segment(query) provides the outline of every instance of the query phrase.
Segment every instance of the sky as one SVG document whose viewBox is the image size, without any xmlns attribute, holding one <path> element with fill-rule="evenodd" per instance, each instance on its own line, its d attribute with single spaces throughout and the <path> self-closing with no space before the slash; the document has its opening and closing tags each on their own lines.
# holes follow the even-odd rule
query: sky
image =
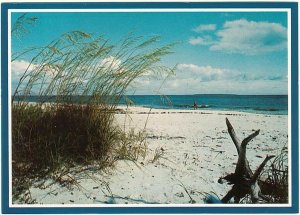
<svg viewBox="0 0 300 215">
<path fill-rule="evenodd" d="M 161 38 L 158 45 L 163 45 L 176 42 L 173 53 L 163 58 L 161 65 L 172 67 L 176 66 L 176 75 L 169 77 L 161 87 L 162 80 L 145 77 L 139 78 L 136 82 L 134 93 L 147 95 L 156 93 L 159 88 L 161 93 L 168 95 L 203 94 L 244 94 L 249 95 L 288 94 L 287 21 L 287 12 L 138 12 L 113 13 L 101 12 L 91 13 L 85 12 L 75 13 L 36 12 L 26 14 L 38 18 L 35 24 L 30 27 L 28 32 L 20 38 L 12 36 L 12 54 L 33 46 L 45 46 L 65 32 L 77 30 L 104 36 L 115 44 L 130 32 L 134 32 L 136 36 L 143 36 L 147 37 L 159 35 Z M 23 57 L 12 62 L 12 86 L 13 88 L 28 65 L 30 58 Z M 12 26 L 22 13 L 13 12 L 12 17 Z"/>
</svg>

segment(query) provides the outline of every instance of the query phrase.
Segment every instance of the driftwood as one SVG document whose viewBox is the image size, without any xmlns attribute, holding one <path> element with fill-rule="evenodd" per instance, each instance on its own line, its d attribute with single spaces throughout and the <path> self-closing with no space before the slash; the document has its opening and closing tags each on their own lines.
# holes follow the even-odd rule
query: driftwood
<svg viewBox="0 0 300 215">
<path fill-rule="evenodd" d="M 236 165 L 235 172 L 219 179 L 219 184 L 225 179 L 229 184 L 233 184 L 232 189 L 220 200 L 224 203 L 228 203 L 233 197 L 235 203 L 239 203 L 241 198 L 245 197 L 248 194 L 250 194 L 252 202 L 255 203 L 259 200 L 259 198 L 265 199 L 266 198 L 262 193 L 269 193 L 261 189 L 269 189 L 266 187 L 260 185 L 259 176 L 267 162 L 275 156 L 267 156 L 253 174 L 252 170 L 250 168 L 248 161 L 246 157 L 246 147 L 249 142 L 259 134 L 260 130 L 256 130 L 255 132 L 251 134 L 242 141 L 239 140 L 231 124 L 226 117 L 226 122 L 228 131 L 235 146 L 237 150 L 238 156 L 238 161 Z"/>
</svg>

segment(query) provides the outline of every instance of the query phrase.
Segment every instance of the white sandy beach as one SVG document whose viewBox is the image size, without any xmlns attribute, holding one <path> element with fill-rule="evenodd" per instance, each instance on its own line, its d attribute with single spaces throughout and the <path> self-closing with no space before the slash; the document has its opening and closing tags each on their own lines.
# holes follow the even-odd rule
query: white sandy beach
<svg viewBox="0 0 300 215">
<path fill-rule="evenodd" d="M 30 189 L 31 198 L 38 204 L 101 204 L 106 203 L 129 204 L 190 204 L 192 199 L 198 204 L 203 204 L 205 193 L 215 193 L 221 198 L 229 191 L 230 185 L 217 183 L 219 178 L 233 172 L 237 161 L 237 153 L 234 145 L 228 133 L 225 121 L 226 117 L 230 120 L 239 138 L 243 139 L 255 130 L 260 128 L 260 134 L 247 146 L 247 156 L 252 170 L 256 169 L 266 155 L 278 155 L 283 146 L 288 146 L 288 115 L 267 115 L 250 113 L 202 110 L 168 110 L 152 109 L 147 120 L 149 108 L 131 107 L 128 114 L 116 114 L 116 122 L 129 131 L 132 127 L 136 131 L 143 130 L 146 122 L 146 127 L 148 152 L 145 159 L 141 158 L 136 163 L 129 161 L 118 161 L 115 168 L 104 173 L 90 169 L 77 174 L 70 174 L 65 177 L 66 181 L 76 178 L 77 182 L 64 185 L 48 180 L 42 187 L 38 181 Z M 152 163 L 155 153 L 160 151 L 161 157 Z"/>
</svg>

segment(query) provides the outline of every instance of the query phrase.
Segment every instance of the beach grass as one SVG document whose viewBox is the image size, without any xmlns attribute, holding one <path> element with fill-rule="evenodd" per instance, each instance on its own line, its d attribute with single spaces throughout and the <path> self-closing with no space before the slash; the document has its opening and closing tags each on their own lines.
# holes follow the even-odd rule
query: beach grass
<svg viewBox="0 0 300 215">
<path fill-rule="evenodd" d="M 159 37 L 143 38 L 129 34 L 117 44 L 112 44 L 102 36 L 96 38 L 91 34 L 78 31 L 73 31 L 64 34 L 44 47 L 31 49 L 33 57 L 20 79 L 12 96 L 12 161 L 13 195 L 16 197 L 30 186 L 30 181 L 38 177 L 43 178 L 64 166 L 68 168 L 77 164 L 96 164 L 100 170 L 112 166 L 115 161 L 119 159 L 137 160 L 139 156 L 145 156 L 146 149 L 144 133 L 131 131 L 126 133 L 118 126 L 114 124 L 114 116 L 119 102 L 138 77 L 151 73 L 157 76 L 173 73 L 173 69 L 158 65 L 163 56 L 171 53 L 172 44 L 158 46 Z M 31 95 L 39 96 L 39 101 L 33 103 L 29 102 Z M 14 61 L 25 56 L 28 52 L 14 54 L 18 57 Z"/>
<path fill-rule="evenodd" d="M 261 182 L 261 186 L 265 187 L 268 192 L 265 194 L 269 196 L 267 200 L 268 203 L 278 203 L 280 204 L 289 202 L 289 177 L 288 164 L 287 166 L 288 160 L 288 152 L 287 147 L 284 146 L 279 153 L 261 175 L 266 179 Z"/>
</svg>

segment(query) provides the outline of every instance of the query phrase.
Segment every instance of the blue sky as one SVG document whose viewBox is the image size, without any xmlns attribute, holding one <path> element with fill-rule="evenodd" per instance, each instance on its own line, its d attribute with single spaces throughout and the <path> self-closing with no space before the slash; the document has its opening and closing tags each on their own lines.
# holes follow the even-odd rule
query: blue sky
<svg viewBox="0 0 300 215">
<path fill-rule="evenodd" d="M 32 46 L 42 46 L 59 37 L 63 33 L 68 31 L 77 30 L 104 36 L 113 42 L 117 42 L 128 33 L 133 31 L 137 35 L 146 36 L 161 35 L 160 45 L 177 42 L 172 54 L 164 58 L 162 64 L 169 66 L 177 65 L 176 76 L 171 77 L 162 87 L 161 93 L 166 94 L 228 93 L 239 94 L 287 94 L 288 88 L 287 76 L 288 72 L 287 61 L 287 13 L 283 12 L 171 12 L 131 13 L 55 13 L 31 13 L 27 14 L 38 18 L 37 23 L 30 28 L 30 32 L 20 39 L 12 37 L 12 53 L 16 52 Z M 154 94 L 162 82 L 145 77 L 138 79 L 135 94 Z M 16 82 L 29 60 L 25 58 L 12 62 L 12 81 Z M 12 24 L 19 17 L 22 13 L 12 13 Z"/>
</svg>

